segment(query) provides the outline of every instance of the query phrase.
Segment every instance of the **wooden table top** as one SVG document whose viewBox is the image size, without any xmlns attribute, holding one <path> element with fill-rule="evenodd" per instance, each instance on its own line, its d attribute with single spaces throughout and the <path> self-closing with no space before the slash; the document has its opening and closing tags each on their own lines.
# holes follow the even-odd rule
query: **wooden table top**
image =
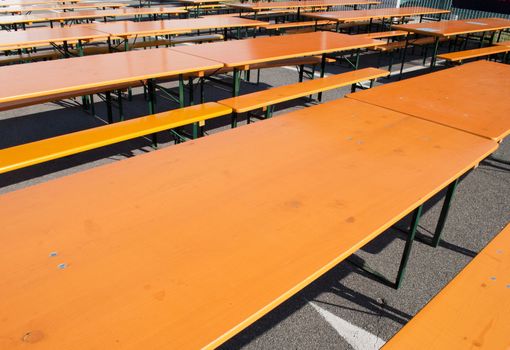
<svg viewBox="0 0 510 350">
<path fill-rule="evenodd" d="M 58 42 L 78 40 L 107 39 L 109 35 L 105 33 L 88 28 L 84 26 L 73 26 L 69 27 L 58 27 L 50 28 L 46 27 L 38 28 L 30 28 L 26 30 L 12 31 L 0 31 L 0 50 L 4 47 L 21 46 L 43 44 L 48 44 L 54 42 Z"/>
<path fill-rule="evenodd" d="M 365 0 L 303 0 L 301 1 L 276 1 L 266 2 L 244 3 L 230 3 L 226 4 L 227 6 L 251 11 L 266 10 L 270 9 L 287 8 L 302 8 L 325 7 L 337 6 L 358 5 L 372 5 L 379 4 L 379 1 Z"/>
<path fill-rule="evenodd" d="M 37 11 L 59 11 L 64 10 L 87 9 L 91 9 L 98 8 L 96 9 L 107 8 L 120 8 L 128 5 L 123 3 L 104 2 L 102 3 L 96 2 L 94 3 L 88 3 L 66 4 L 65 5 L 59 4 L 36 5 L 26 6 L 16 6 L 0 7 L 0 13 L 23 13 Z"/>
<path fill-rule="evenodd" d="M 228 67 L 236 67 L 288 58 L 302 57 L 321 54 L 366 47 L 371 47 L 384 43 L 376 40 L 325 31 L 319 31 L 310 33 L 256 38 L 223 42 L 209 43 L 199 45 L 174 47 L 174 49 L 181 52 L 208 58 L 224 63 Z"/>
<path fill-rule="evenodd" d="M 360 21 L 374 19 L 392 18 L 414 16 L 436 14 L 445 14 L 450 12 L 449 10 L 420 7 L 404 7 L 400 8 L 392 8 L 370 9 L 364 10 L 342 11 L 319 12 L 309 13 L 304 13 L 303 16 L 319 19 L 325 19 L 339 21 L 343 22 Z"/>
<path fill-rule="evenodd" d="M 4 1 L 0 1 L 0 6 L 28 6 L 38 4 L 49 4 L 68 3 L 77 3 L 83 0 L 6 0 Z"/>
<path fill-rule="evenodd" d="M 474 33 L 488 31 L 495 31 L 510 28 L 510 19 L 496 18 L 476 18 L 478 19 L 456 20 L 447 20 L 436 22 L 417 23 L 401 25 L 394 25 L 393 28 L 403 30 L 410 32 L 434 36 L 441 36 L 445 37 L 463 34 Z"/>
<path fill-rule="evenodd" d="M 246 327 L 293 295 L 389 227 L 497 148 L 493 141 L 354 100 L 341 99 L 274 118 L 75 174 L 0 196 L 0 260 L 0 348 L 20 349 L 33 342 L 40 349 L 88 349 L 121 347 L 125 349 L 183 349 L 214 348 Z"/>
<path fill-rule="evenodd" d="M 45 22 L 47 20 L 43 17 L 41 17 L 34 15 L 3 15 L 5 16 L 0 16 L 0 25 L 9 25 L 27 23 Z"/>
<path fill-rule="evenodd" d="M 501 140 L 510 133 L 510 65 L 485 61 L 477 61 L 460 66 L 408 79 L 348 95 L 348 97 L 404 113 L 496 140 Z"/>
<path fill-rule="evenodd" d="M 508 271 L 510 271 L 510 224 L 500 233 L 435 297 L 383 347 L 384 350 L 395 349 L 447 349 L 457 350 L 473 348 L 490 350 L 510 348 L 510 300 Z"/>
<path fill-rule="evenodd" d="M 221 28 L 252 27 L 257 27 L 268 24 L 265 22 L 236 17 L 215 17 L 210 17 L 183 19 L 178 19 L 155 21 L 134 22 L 132 21 L 118 21 L 106 23 L 99 23 L 88 25 L 86 27 L 109 34 L 113 36 L 121 37 L 137 35 L 146 35 L 180 33 L 188 31 Z"/>
<path fill-rule="evenodd" d="M 89 88 L 95 88 L 128 82 L 133 82 L 153 78 L 168 77 L 191 72 L 197 72 L 221 68 L 224 64 L 207 59 L 188 55 L 166 48 L 143 50 L 79 57 L 66 59 L 0 67 L 0 103 L 14 101 L 60 93 L 77 91 Z"/>
<path fill-rule="evenodd" d="M 66 12 L 26 15 L 18 15 L 0 16 L 0 24 L 5 25 L 27 23 L 45 22 L 52 21 L 65 21 L 75 19 L 88 19 L 108 17 L 120 17 L 129 16 L 150 15 L 157 14 L 161 15 L 168 14 L 176 14 L 187 13 L 186 10 L 179 8 L 155 7 L 131 8 L 132 7 L 112 10 L 86 10 Z"/>
</svg>

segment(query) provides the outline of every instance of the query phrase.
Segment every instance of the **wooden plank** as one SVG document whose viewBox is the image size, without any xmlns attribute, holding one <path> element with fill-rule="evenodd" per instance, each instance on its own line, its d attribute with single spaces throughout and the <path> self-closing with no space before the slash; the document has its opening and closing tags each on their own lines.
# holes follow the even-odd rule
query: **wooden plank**
<svg viewBox="0 0 510 350">
<path fill-rule="evenodd" d="M 263 107 L 325 91 L 354 84 L 363 81 L 384 77 L 390 75 L 389 71 L 373 68 L 367 68 L 358 70 L 329 76 L 324 78 L 309 80 L 299 83 L 275 87 L 270 87 L 269 89 L 239 96 L 218 101 L 219 103 L 229 107 L 238 113 L 242 113 Z"/>
<path fill-rule="evenodd" d="M 20 349 L 31 343 L 41 349 L 141 348 L 212 349 L 240 331 L 310 283 L 474 166 L 498 147 L 493 141 L 354 100 L 342 99 L 254 124 L 86 171 L 0 196 L 0 260 L 0 349 Z"/>
<path fill-rule="evenodd" d="M 299 1 L 282 1 L 268 2 L 244 3 L 231 3 L 227 4 L 227 6 L 242 10 L 252 11 L 267 10 L 271 9 L 288 8 L 310 8 L 325 7 L 340 6 L 363 5 L 374 5 L 379 3 L 379 1 L 365 0 L 303 0 Z"/>
<path fill-rule="evenodd" d="M 178 109 L 107 125 L 63 135 L 47 139 L 0 150 L 0 174 L 36 164 L 116 143 L 142 136 L 206 120 L 231 113 L 231 109 L 222 105 L 210 102 L 203 104 Z"/>
<path fill-rule="evenodd" d="M 358 48 L 371 47 L 383 44 L 383 42 L 365 38 L 351 36 L 344 34 L 329 32 L 312 32 L 314 33 L 296 34 L 283 36 L 263 37 L 251 39 L 205 44 L 200 45 L 174 48 L 177 51 L 201 57 L 205 57 L 222 62 L 228 67 L 235 67 L 283 59 L 316 55 Z"/>
<path fill-rule="evenodd" d="M 449 61 L 461 61 L 467 59 L 480 57 L 484 57 L 496 54 L 503 53 L 510 51 L 510 47 L 508 47 L 501 45 L 492 46 L 474 49 L 454 52 L 446 53 L 438 55 L 437 57 Z"/>
<path fill-rule="evenodd" d="M 510 268 L 510 224 L 496 236 L 461 272 L 382 348 L 386 350 L 395 349 L 449 349 L 453 350 L 473 348 L 480 349 L 508 349 L 510 345 L 510 285 L 508 275 Z"/>
<path fill-rule="evenodd" d="M 37 62 L 24 65 L 16 65 L 0 67 L 0 103 L 22 100 L 48 95 L 76 91 L 85 89 L 150 79 L 175 76 L 175 75 L 221 68 L 224 64 L 207 59 L 188 55 L 166 48 L 123 52 L 109 54 L 79 57 L 53 61 Z M 14 81 L 11 77 L 17 77 Z"/>
<path fill-rule="evenodd" d="M 404 30 L 410 32 L 433 36 L 439 36 L 448 37 L 463 34 L 502 30 L 505 29 L 510 28 L 510 19 L 494 18 L 475 18 L 477 19 L 455 20 L 448 20 L 437 22 L 416 23 L 400 25 L 392 25 L 394 29 Z"/>
<path fill-rule="evenodd" d="M 422 15 L 443 14 L 449 13 L 449 10 L 421 7 L 401 7 L 399 8 L 392 8 L 370 9 L 364 10 L 342 11 L 315 12 L 313 13 L 303 13 L 303 16 L 318 19 L 324 19 L 342 22 L 350 22 L 374 19 L 396 18 L 418 16 Z M 426 26 L 426 23 L 421 25 Z"/>
<path fill-rule="evenodd" d="M 510 133 L 510 99 L 510 66 L 498 63 L 485 61 L 477 61 L 460 66 L 408 79 L 348 95 L 347 97 L 355 99 L 394 110 L 448 126 L 500 141 Z"/>
</svg>

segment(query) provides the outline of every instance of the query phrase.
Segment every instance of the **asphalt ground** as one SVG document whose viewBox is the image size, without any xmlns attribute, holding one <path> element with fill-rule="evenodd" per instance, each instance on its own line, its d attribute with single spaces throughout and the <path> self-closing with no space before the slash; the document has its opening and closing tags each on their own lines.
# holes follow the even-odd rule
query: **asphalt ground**
<svg viewBox="0 0 510 350">
<path fill-rule="evenodd" d="M 492 160 L 487 160 L 461 178 L 440 245 L 435 249 L 416 241 L 414 246 L 403 285 L 399 290 L 386 286 L 348 262 L 343 262 L 299 293 L 223 345 L 221 349 L 377 349 L 403 326 L 436 294 L 510 221 L 510 165 Z M 75 131 L 103 125 L 106 114 L 104 103 L 96 101 L 96 118 L 80 107 L 77 99 L 26 107 L 0 113 L 0 149 Z M 146 152 L 154 152 L 150 140 L 141 138 L 0 175 L 0 193 L 13 191 L 108 163 L 114 162 Z M 403 232 L 410 221 L 406 218 L 355 254 L 355 259 L 362 259 L 381 272 L 389 276 L 396 275 L 405 240 Z M 243 82 L 240 92 L 245 93 L 296 82 L 298 77 L 295 67 L 285 67 L 261 71 L 261 84 Z M 440 193 L 426 204 L 419 228 L 419 235 L 430 235 L 434 230 L 445 193 Z M 124 101 L 125 117 L 130 118 L 147 114 L 147 105 L 140 88 L 136 88 L 133 101 Z M 405 65 L 405 78 L 429 72 L 423 65 L 418 50 Z M 230 91 L 215 84 L 206 84 L 206 100 L 213 101 L 230 96 Z M 316 103 L 310 100 L 301 100 L 279 105 L 275 116 Z M 207 133 L 216 133 L 229 128 L 230 119 L 225 116 L 207 125 Z M 493 157 L 510 161 L 510 141 L 505 140 Z M 346 88 L 324 93 L 324 101 L 343 97 L 351 88 Z M 349 70 L 346 64 L 340 62 L 327 66 L 327 75 Z M 173 102 L 167 101 L 158 96 L 157 111 L 163 111 L 179 107 Z M 361 67 L 376 66 L 376 54 L 366 54 L 361 57 Z M 174 143 L 168 133 L 159 133 L 160 148 L 171 147 Z M 380 79 L 379 84 L 390 83 L 393 79 Z M 166 83 L 166 87 L 175 87 L 176 83 Z M 230 82 L 230 76 L 224 76 L 223 81 Z M 246 127 L 245 122 L 241 120 L 240 127 Z"/>
</svg>

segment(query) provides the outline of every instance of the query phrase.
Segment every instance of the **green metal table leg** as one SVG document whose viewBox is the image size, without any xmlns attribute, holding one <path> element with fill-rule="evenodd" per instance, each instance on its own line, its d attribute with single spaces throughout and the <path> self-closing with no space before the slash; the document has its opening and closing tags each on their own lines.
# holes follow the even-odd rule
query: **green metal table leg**
<svg viewBox="0 0 510 350">
<path fill-rule="evenodd" d="M 321 65 L 320 77 L 323 78 L 325 73 L 326 59 L 326 54 L 322 54 Z M 321 91 L 318 95 L 318 101 L 322 101 L 322 93 Z"/>
<path fill-rule="evenodd" d="M 120 121 L 123 121 L 124 119 L 123 109 L 122 96 L 122 92 L 121 90 L 117 90 L 117 96 L 119 111 L 119 117 Z"/>
<path fill-rule="evenodd" d="M 453 197 L 458 184 L 458 179 L 449 185 L 444 201 L 443 205 L 438 222 L 437 227 L 436 225 L 435 233 L 431 241 L 431 246 L 436 247 L 438 246 L 441 238 L 442 232 L 444 228 L 446 222 Z"/>
<path fill-rule="evenodd" d="M 233 89 L 232 94 L 233 92 L 233 97 L 235 97 L 239 95 L 240 87 L 240 73 L 239 69 L 235 68 L 234 67 L 233 74 Z"/>
<path fill-rule="evenodd" d="M 430 68 L 432 69 L 434 68 L 436 64 L 437 56 L 439 45 L 439 39 L 438 35 L 435 39 L 434 46 L 434 48 L 431 60 Z"/>
<path fill-rule="evenodd" d="M 183 108 L 185 104 L 184 89 L 184 79 L 182 74 L 180 75 L 179 76 L 179 90 L 178 88 L 179 94 L 179 104 L 180 108 Z"/>
<path fill-rule="evenodd" d="M 113 114 L 111 102 L 111 94 L 109 91 L 105 93 L 105 99 L 107 110 L 107 119 L 109 124 L 111 124 L 113 121 Z"/>
<path fill-rule="evenodd" d="M 147 82 L 148 105 L 148 107 L 150 116 L 151 115 L 155 113 L 155 106 L 156 102 L 155 97 L 155 91 L 154 80 L 150 78 Z"/>
<path fill-rule="evenodd" d="M 412 247 L 412 244 L 416 235 L 416 233 L 421 215 L 423 205 L 421 205 L 414 211 L 411 225 L 410 230 L 407 241 L 405 246 L 396 280 L 395 284 L 395 288 L 399 289 L 402 283 L 405 271 Z"/>
<path fill-rule="evenodd" d="M 189 90 L 189 106 L 194 105 L 194 89 L 193 78 L 191 77 L 190 76 L 188 80 Z"/>
<path fill-rule="evenodd" d="M 423 205 L 421 205 L 416 209 L 414 210 L 411 224 L 401 260 L 398 272 L 396 277 L 395 282 L 390 281 L 388 278 L 376 271 L 369 267 L 365 262 L 361 263 L 348 259 L 347 261 L 360 268 L 366 272 L 372 275 L 378 280 L 385 284 L 390 286 L 396 289 L 399 289 L 402 283 L 405 274 L 405 270 L 411 253 L 412 248 L 412 244 L 415 238 L 417 229 L 421 215 Z"/>
<path fill-rule="evenodd" d="M 404 66 L 405 62 L 406 54 L 409 44 L 409 32 L 406 36 L 406 40 L 402 57 L 400 72 L 399 76 L 399 80 L 403 79 L 402 78 Z"/>
</svg>

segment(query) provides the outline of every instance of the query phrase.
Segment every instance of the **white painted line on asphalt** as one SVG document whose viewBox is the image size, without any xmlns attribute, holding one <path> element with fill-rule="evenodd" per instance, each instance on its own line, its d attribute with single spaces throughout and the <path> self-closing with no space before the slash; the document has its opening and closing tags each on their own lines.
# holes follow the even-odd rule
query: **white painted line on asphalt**
<svg viewBox="0 0 510 350">
<path fill-rule="evenodd" d="M 346 340 L 351 345 L 354 350 L 379 350 L 385 343 L 385 341 L 361 328 L 350 323 L 326 310 L 321 308 L 317 305 L 315 303 L 309 302 L 310 305 L 334 328 L 342 338 Z"/>
</svg>

